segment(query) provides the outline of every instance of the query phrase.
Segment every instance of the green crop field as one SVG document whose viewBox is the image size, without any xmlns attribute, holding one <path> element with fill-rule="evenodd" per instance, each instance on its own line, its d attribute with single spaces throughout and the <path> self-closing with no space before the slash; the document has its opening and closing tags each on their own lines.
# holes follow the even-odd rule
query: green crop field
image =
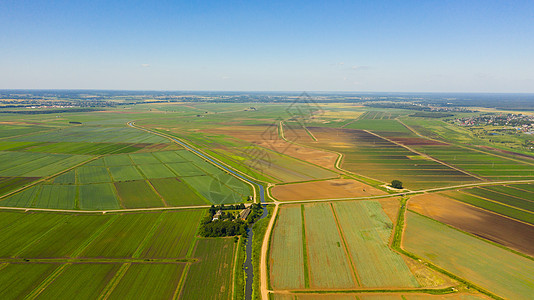
<svg viewBox="0 0 534 300">
<path fill-rule="evenodd" d="M 126 182 L 116 182 L 115 185 L 120 199 L 125 208 L 157 207 L 163 206 L 162 199 L 150 188 L 149 184 L 145 181 L 128 181 Z"/>
<path fill-rule="evenodd" d="M 111 279 L 118 270 L 121 265 L 115 264 L 93 263 L 95 264 L 70 264 L 66 265 L 60 275 L 41 291 L 38 295 L 37 299 L 57 299 L 61 298 L 68 299 L 82 298 L 89 299 L 98 297 L 106 286 L 107 282 Z"/>
<path fill-rule="evenodd" d="M 515 254 L 511 252 L 427 218 L 408 211 L 407 216 L 407 226 L 404 237 L 403 245 L 405 249 L 425 259 L 502 297 L 509 299 L 531 299 L 534 283 L 534 261 Z"/>
<path fill-rule="evenodd" d="M 280 210 L 275 228 L 274 228 L 271 240 L 270 257 L 270 278 L 272 286 L 276 289 L 299 289 L 305 287 L 305 274 L 303 248 L 303 229 L 301 213 L 301 205 L 283 205 Z"/>
<path fill-rule="evenodd" d="M 110 295 L 109 299 L 172 299 L 176 291 L 186 264 L 137 264 L 133 263 L 128 269 L 125 274 Z"/>
<path fill-rule="evenodd" d="M 103 183 L 99 184 L 92 184 L 79 186 L 79 208 L 86 210 L 97 210 L 116 209 L 120 209 L 119 201 L 114 191 L 114 186 L 110 183 Z"/>
<path fill-rule="evenodd" d="M 185 258 L 192 245 L 195 235 L 197 232 L 197 225 L 204 214 L 202 210 L 186 210 L 182 211 L 169 213 L 169 212 L 164 213 L 163 219 L 148 242 L 140 257 L 155 258 Z"/>
<path fill-rule="evenodd" d="M 194 255 L 200 261 L 191 265 L 191 266 L 181 293 L 180 298 L 185 299 L 230 299 L 232 294 L 233 267 L 234 253 L 236 246 L 232 238 L 219 238 L 215 239 L 198 239 Z"/>
<path fill-rule="evenodd" d="M 78 183 L 81 184 L 95 183 L 112 182 L 107 168 L 94 166 L 84 166 L 76 169 L 76 175 L 78 179 Z"/>
<path fill-rule="evenodd" d="M 178 206 L 201 205 L 209 204 L 209 203 L 184 182 L 176 178 L 161 178 L 159 179 L 151 179 L 150 181 L 152 185 L 155 189 L 164 199 L 168 206 Z"/>
<path fill-rule="evenodd" d="M 380 204 L 374 201 L 359 201 L 357 202 L 340 202 L 333 205 L 339 221 L 339 225 L 343 232 L 348 248 L 353 259 L 362 286 L 367 287 L 418 287 L 419 285 L 415 278 L 400 255 L 389 248 L 388 244 L 394 226 L 384 213 Z"/>
<path fill-rule="evenodd" d="M 138 170 L 135 166 L 130 165 L 128 166 L 121 166 L 109 167 L 109 170 L 114 181 L 141 180 L 145 178 L 140 174 Z"/>
<path fill-rule="evenodd" d="M 534 212 L 534 201 L 522 199 L 508 194 L 504 194 L 499 192 L 490 190 L 485 188 L 472 188 L 468 189 L 465 189 L 461 191 L 486 199 L 487 199 L 501 203 L 510 206 L 532 212 Z"/>
<path fill-rule="evenodd" d="M 44 184 L 40 186 L 39 196 L 34 200 L 32 207 L 46 208 L 73 209 L 76 207 L 75 200 L 76 190 L 76 186 L 68 185 L 48 185 Z"/>
<path fill-rule="evenodd" d="M 485 189 L 489 190 L 506 195 L 514 196 L 523 200 L 527 200 L 534 201 L 534 191 L 530 192 L 530 191 L 520 189 L 513 186 L 487 186 L 489 187 L 485 187 Z"/>
<path fill-rule="evenodd" d="M 129 214 L 122 216 L 114 221 L 111 226 L 94 240 L 80 255 L 80 257 L 103 257 L 126 258 L 131 257 L 141 245 L 146 236 L 154 225 L 159 214 L 153 213 L 151 214 Z M 114 241 L 111 245 L 108 241 Z"/>
<path fill-rule="evenodd" d="M 351 267 L 351 264 L 345 251 L 343 242 L 340 236 L 330 204 L 309 204 L 304 206 L 305 208 L 304 213 L 306 237 L 307 253 L 310 276 L 310 287 L 315 288 L 350 288 L 358 285 Z"/>
<path fill-rule="evenodd" d="M 28 184 L 38 179 L 39 178 L 33 177 L 0 177 L 0 195 L 4 194 L 10 191 L 11 191 Z"/>
<path fill-rule="evenodd" d="M 14 263 L 4 266 L 0 265 L 0 299 L 11 300 L 22 299 L 33 290 L 59 266 L 58 264 L 19 264 Z"/>
<path fill-rule="evenodd" d="M 166 165 L 159 163 L 158 164 L 140 165 L 137 166 L 141 172 L 145 175 L 145 177 L 150 179 L 157 178 L 165 178 L 176 177 L 176 176 Z"/>
</svg>

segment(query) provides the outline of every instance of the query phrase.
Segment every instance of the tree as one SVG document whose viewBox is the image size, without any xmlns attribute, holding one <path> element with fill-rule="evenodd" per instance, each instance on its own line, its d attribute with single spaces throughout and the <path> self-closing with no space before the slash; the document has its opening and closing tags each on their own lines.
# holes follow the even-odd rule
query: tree
<svg viewBox="0 0 534 300">
<path fill-rule="evenodd" d="M 402 182 L 398 180 L 394 180 L 391 182 L 391 186 L 396 189 L 402 189 L 403 187 Z"/>
</svg>

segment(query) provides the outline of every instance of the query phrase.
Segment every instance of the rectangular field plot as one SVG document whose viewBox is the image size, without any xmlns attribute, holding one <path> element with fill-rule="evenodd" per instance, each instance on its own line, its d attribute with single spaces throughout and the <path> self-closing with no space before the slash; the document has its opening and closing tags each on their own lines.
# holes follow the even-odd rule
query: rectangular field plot
<svg viewBox="0 0 534 300">
<path fill-rule="evenodd" d="M 113 223 L 101 234 L 81 253 L 80 257 L 100 257 L 127 258 L 131 257 L 141 245 L 142 242 L 155 224 L 156 220 L 160 214 L 152 213 L 146 213 L 144 214 L 131 214 L 119 215 Z"/>
<path fill-rule="evenodd" d="M 153 258 L 185 258 L 192 245 L 201 218 L 204 214 L 203 210 L 183 210 L 176 212 L 165 212 L 163 219 L 143 250 L 140 257 Z"/>
<path fill-rule="evenodd" d="M 372 201 L 360 201 L 356 202 L 341 202 L 333 204 L 339 221 L 339 225 L 343 232 L 349 250 L 354 261 L 356 269 L 362 286 L 367 287 L 418 287 L 419 285 L 400 255 L 389 248 L 389 239 L 392 233 L 393 225 L 383 211 L 381 206 L 378 202 Z"/>
<path fill-rule="evenodd" d="M 176 290 L 185 267 L 185 264 L 137 264 L 133 263 L 128 269 L 118 284 L 113 290 L 108 299 L 173 299 Z"/>
<path fill-rule="evenodd" d="M 65 266 L 63 272 L 49 285 L 40 293 L 36 299 L 97 299 L 108 283 L 119 269 L 120 264 L 106 264 L 100 263 L 82 264 L 69 264 Z"/>
<path fill-rule="evenodd" d="M 113 179 L 113 181 L 122 181 L 137 180 L 141 180 L 145 178 L 139 173 L 138 169 L 134 166 L 132 165 L 128 165 L 130 166 L 123 166 L 109 167 L 109 170 Z"/>
<path fill-rule="evenodd" d="M 141 153 L 137 154 L 131 154 L 129 155 L 132 160 L 135 164 L 160 164 L 161 162 L 150 153 Z"/>
<path fill-rule="evenodd" d="M 516 188 L 513 187 L 515 186 L 488 186 L 483 188 L 505 195 L 509 195 L 521 199 L 525 200 L 534 201 L 534 191 L 530 191 L 522 189 Z"/>
<path fill-rule="evenodd" d="M 145 176 L 145 177 L 149 179 L 158 178 L 165 178 L 176 177 L 176 175 L 168 168 L 164 164 L 158 163 L 159 164 L 155 164 L 139 165 L 137 166 Z"/>
<path fill-rule="evenodd" d="M 464 192 L 486 199 L 494 201 L 510 206 L 524 210 L 534 212 L 534 200 L 527 200 L 510 195 L 484 188 L 485 187 L 479 187 L 477 188 L 473 188 L 461 190 Z"/>
<path fill-rule="evenodd" d="M 116 188 L 120 199 L 122 204 L 126 208 L 137 208 L 156 207 L 160 207 L 165 206 L 161 198 L 154 192 L 146 181 L 138 181 L 116 182 L 114 184 Z"/>
<path fill-rule="evenodd" d="M 0 229 L 0 257 L 13 257 L 17 255 L 28 246 L 35 242 L 42 237 L 47 234 L 47 232 L 55 226 L 57 226 L 68 220 L 69 216 L 55 214 L 41 213 L 32 214 L 32 213 L 21 214 L 13 213 L 13 216 L 16 216 L 16 222 L 11 223 L 11 225 Z"/>
<path fill-rule="evenodd" d="M 222 174 L 216 178 L 209 176 L 205 176 L 185 177 L 181 179 L 192 187 L 204 197 L 213 203 L 217 203 L 230 204 L 243 202 L 245 198 L 250 195 L 250 188 L 246 183 L 242 183 L 239 187 L 225 185 L 227 181 L 235 182 L 229 178 L 232 175 Z"/>
<path fill-rule="evenodd" d="M 83 185 L 79 186 L 79 208 L 85 210 L 95 210 L 116 209 L 120 209 L 119 202 L 115 194 L 113 185 L 110 183 L 100 183 L 98 184 L 93 184 Z"/>
<path fill-rule="evenodd" d="M 487 290 L 507 299 L 531 299 L 534 283 L 534 261 L 528 259 L 449 227 L 436 221 L 424 217 L 408 211 L 407 216 L 407 226 L 405 231 L 403 244 L 405 249 Z"/>
<path fill-rule="evenodd" d="M 75 184 L 76 182 L 76 175 L 74 170 L 72 170 L 58 176 L 53 179 L 53 183 L 56 184 Z"/>
<path fill-rule="evenodd" d="M 180 163 L 176 162 L 177 163 L 167 163 L 166 165 L 180 177 L 191 176 L 200 176 L 205 174 L 203 170 L 197 167 L 195 164 L 191 163 L 184 162 Z"/>
<path fill-rule="evenodd" d="M 162 178 L 160 179 L 151 179 L 150 181 L 153 186 L 156 190 L 164 199 L 168 206 L 179 206 L 200 205 L 204 205 L 209 203 L 192 189 L 184 182 L 179 180 L 176 178 Z"/>
<path fill-rule="evenodd" d="M 270 260 L 270 281 L 274 289 L 300 289 L 305 288 L 305 273 L 303 247 L 303 235 L 302 212 L 301 205 L 284 205 L 280 210 L 275 228 L 271 239 Z"/>
<path fill-rule="evenodd" d="M 232 238 L 218 238 L 214 239 L 198 239 L 193 257 L 200 259 L 197 263 L 192 264 L 186 278 L 180 297 L 182 299 L 230 299 L 232 294 L 232 286 L 234 263 L 234 253 L 236 246 Z"/>
<path fill-rule="evenodd" d="M 89 159 L 91 156 L 79 155 L 53 154 L 18 152 L 6 152 L 0 151 L 0 176 L 9 177 L 41 177 L 48 176 L 66 169 Z"/>
<path fill-rule="evenodd" d="M 78 183 L 81 184 L 95 183 L 112 182 L 109 174 L 107 168 L 103 167 L 93 166 L 83 166 L 76 169 L 76 174 L 78 179 Z"/>
<path fill-rule="evenodd" d="M 96 231 L 107 222 L 111 219 L 111 216 L 101 215 L 93 216 L 82 215 L 70 217 L 66 219 L 44 235 L 35 243 L 25 249 L 17 256 L 23 258 L 48 258 L 69 257 Z"/>
<path fill-rule="evenodd" d="M 152 153 L 153 156 L 159 160 L 164 163 L 179 162 L 186 162 L 186 160 L 181 156 L 176 153 L 179 151 L 164 151 L 160 152 L 156 152 Z"/>
<path fill-rule="evenodd" d="M 311 204 L 305 205 L 305 230 L 310 278 L 310 288 L 349 288 L 357 286 L 355 275 L 351 269 L 351 265 L 338 230 L 332 209 L 330 204 Z"/>
<path fill-rule="evenodd" d="M 60 265 L 58 264 L 10 264 L 3 268 L 0 264 L 0 299 L 9 300 L 22 299 L 34 289 Z"/>
<path fill-rule="evenodd" d="M 68 209 L 76 209 L 76 186 L 72 185 L 40 185 L 41 189 L 32 206 L 34 207 L 43 208 Z"/>
<path fill-rule="evenodd" d="M 104 162 L 106 166 L 110 167 L 123 166 L 128 166 L 133 165 L 133 162 L 128 155 L 114 155 L 110 156 L 107 156 L 103 158 L 103 162 Z"/>
</svg>

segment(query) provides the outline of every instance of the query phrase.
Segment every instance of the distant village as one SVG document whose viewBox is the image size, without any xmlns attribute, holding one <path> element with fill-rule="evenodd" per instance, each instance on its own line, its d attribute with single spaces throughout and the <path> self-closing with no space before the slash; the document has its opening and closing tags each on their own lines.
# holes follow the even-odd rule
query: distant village
<svg viewBox="0 0 534 300">
<path fill-rule="evenodd" d="M 505 126 L 523 133 L 528 134 L 534 134 L 534 115 L 512 114 L 483 114 L 483 115 L 457 119 L 454 120 L 455 123 L 460 126 L 470 127 L 475 126 Z"/>
</svg>

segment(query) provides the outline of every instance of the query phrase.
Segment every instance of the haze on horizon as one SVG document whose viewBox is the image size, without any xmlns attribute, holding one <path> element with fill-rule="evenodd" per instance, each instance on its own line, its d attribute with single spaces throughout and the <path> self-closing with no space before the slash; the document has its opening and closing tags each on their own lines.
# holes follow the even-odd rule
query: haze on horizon
<svg viewBox="0 0 534 300">
<path fill-rule="evenodd" d="M 135 1 L 37 1 L 0 1 L 0 89 L 110 89 L 121 90 L 322 91 L 437 92 L 497 92 L 534 93 L 534 1 L 527 1 L 278 1 L 163 1 L 159 2 Z"/>
</svg>

